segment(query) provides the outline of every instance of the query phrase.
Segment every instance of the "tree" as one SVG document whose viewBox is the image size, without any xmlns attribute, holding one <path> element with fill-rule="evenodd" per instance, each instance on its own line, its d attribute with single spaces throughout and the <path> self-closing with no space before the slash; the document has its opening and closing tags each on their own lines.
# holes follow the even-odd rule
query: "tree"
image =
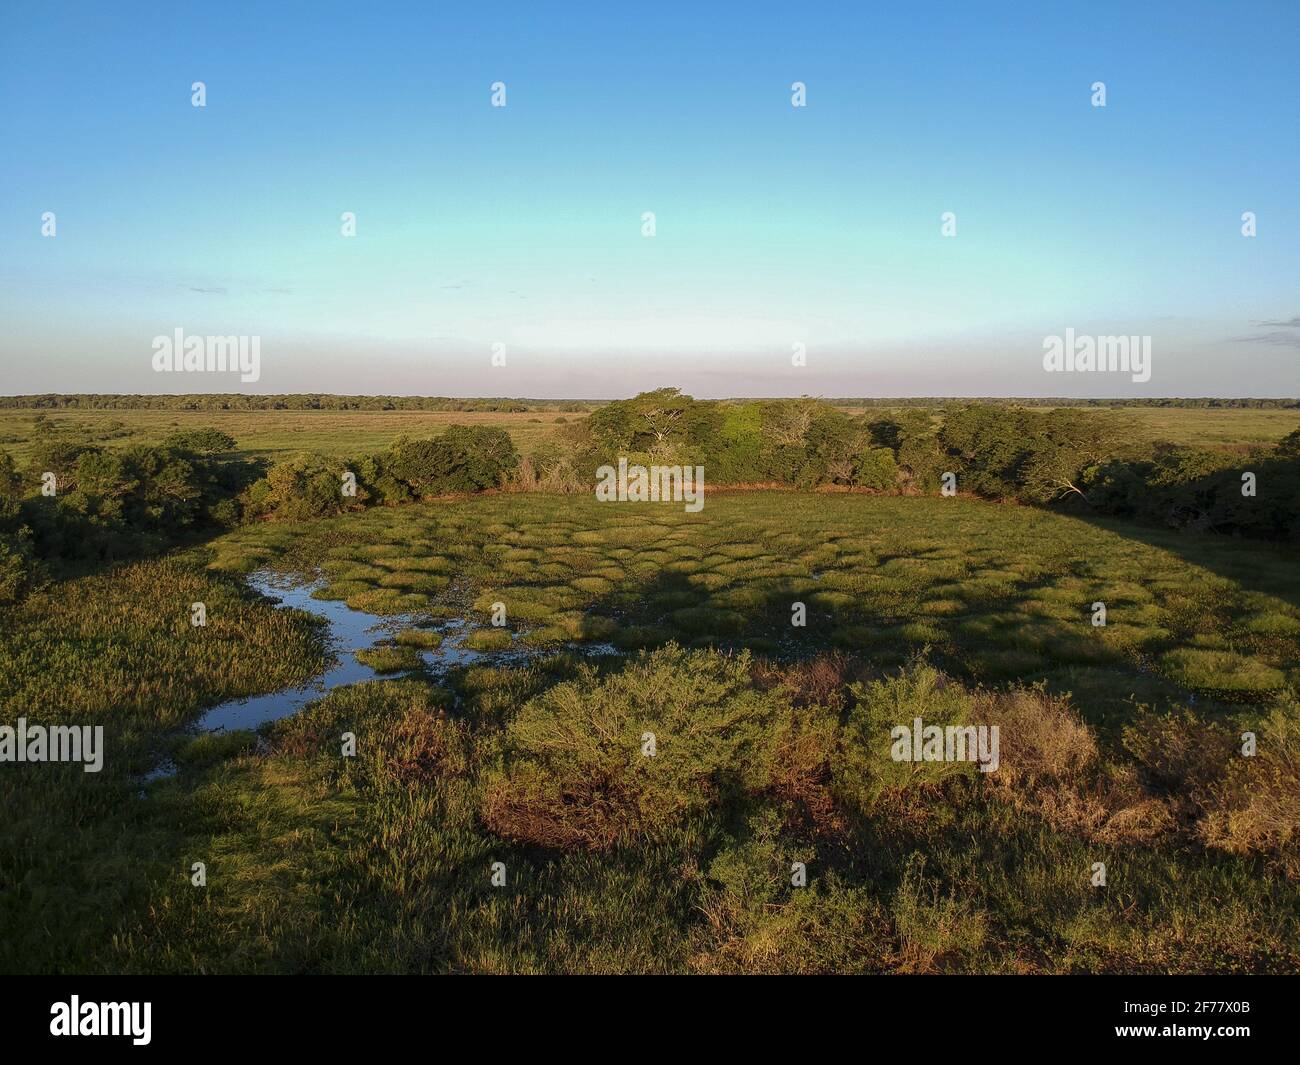
<svg viewBox="0 0 1300 1065">
<path fill-rule="evenodd" d="M 163 446 L 200 455 L 209 455 L 233 451 L 237 443 L 232 436 L 215 428 L 204 427 L 175 433 L 164 439 Z"/>
</svg>

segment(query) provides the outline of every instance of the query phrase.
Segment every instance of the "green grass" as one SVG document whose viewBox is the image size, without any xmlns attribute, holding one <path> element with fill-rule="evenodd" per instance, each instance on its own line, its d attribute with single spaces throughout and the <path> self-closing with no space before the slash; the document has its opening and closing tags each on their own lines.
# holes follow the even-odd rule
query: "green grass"
<svg viewBox="0 0 1300 1065">
<path fill-rule="evenodd" d="M 440 633 L 425 629 L 413 628 L 402 631 L 395 637 L 397 644 L 408 647 L 422 649 L 434 649 L 440 646 L 443 638 Z"/>
<path fill-rule="evenodd" d="M 463 645 L 473 650 L 484 651 L 496 651 L 508 649 L 512 644 L 512 638 L 510 633 L 503 629 L 484 628 L 474 631 L 467 636 Z"/>
<path fill-rule="evenodd" d="M 168 411 L 162 410 L 68 411 L 0 410 L 0 446 L 23 463 L 37 434 L 34 428 L 34 418 L 43 412 L 50 423 L 76 434 L 102 435 L 101 443 L 109 447 L 138 443 L 155 443 L 175 432 L 211 427 L 228 433 L 239 442 L 239 455 L 277 460 L 305 451 L 340 457 L 383 451 L 401 435 L 432 436 L 452 425 L 490 425 L 505 429 L 519 448 L 526 451 L 548 440 L 564 424 L 582 420 L 584 413 L 545 411 L 526 413 L 427 411 Z"/>
<path fill-rule="evenodd" d="M 1136 699 L 1166 707 L 1193 693 L 1212 693 L 1228 708 L 1300 683 L 1300 578 L 1290 554 L 1260 545 L 1193 538 L 959 499 L 732 493 L 712 496 L 700 516 L 669 507 L 610 507 L 585 498 L 495 496 L 442 507 L 387 510 L 301 526 L 288 551 L 267 555 L 276 526 L 246 527 L 214 543 L 214 568 L 239 573 L 271 561 L 290 568 L 322 567 L 335 595 L 362 609 L 392 612 L 446 603 L 486 626 L 494 603 L 504 603 L 510 624 L 534 644 L 579 639 L 611 640 L 623 647 L 650 647 L 671 638 L 696 646 L 750 647 L 802 655 L 834 646 L 889 666 L 926 646 L 945 668 L 974 682 L 1041 681 L 1076 694 L 1095 724 L 1122 723 Z M 421 597 L 394 587 L 394 574 L 429 571 L 461 577 Z M 1190 663 L 1239 662 L 1225 684 L 1209 684 Z M 1091 604 L 1107 603 L 1107 626 L 1093 628 Z M 790 625 L 795 602 L 806 606 L 806 626 Z M 486 629 L 471 640 L 507 639 Z"/>
<path fill-rule="evenodd" d="M 1250 445 L 1273 444 L 1300 427 L 1300 409 L 1190 408 L 1126 406 L 1118 409 L 1118 416 L 1142 429 L 1148 437 L 1154 440 L 1189 446 L 1216 448 L 1243 449 Z M 877 414 L 888 408 L 867 408 L 847 406 L 839 408 L 853 414 Z"/>
<path fill-rule="evenodd" d="M 423 661 L 418 650 L 410 646 L 379 645 L 375 647 L 357 651 L 355 655 L 357 661 L 381 674 L 403 672 L 418 669 L 422 666 Z"/>
<path fill-rule="evenodd" d="M 1300 666 L 1300 566 L 1281 548 L 1172 534 L 966 500 L 789 493 L 712 494 L 699 515 L 672 506 L 602 505 L 588 498 L 508 495 L 375 511 L 304 524 L 244 526 L 200 550 L 53 585 L 0 617 L 0 696 L 7 718 L 106 723 L 109 752 L 101 775 L 66 766 L 6 765 L 0 771 L 0 971 L 869 972 L 1288 972 L 1300 965 L 1300 818 L 1291 811 Z M 223 698 L 302 683 L 327 655 L 313 621 L 244 593 L 238 577 L 265 566 L 324 574 L 322 595 L 385 613 L 468 618 L 474 639 L 542 648 L 527 664 L 458 668 L 436 681 L 425 672 L 341 688 L 260 734 L 191 738 L 176 728 Z M 947 722 L 1002 722 L 1006 775 L 902 766 L 888 758 L 888 726 L 917 714 Z M 374 650 L 394 669 L 416 668 L 439 634 L 415 627 Z M 573 641 L 611 641 L 628 655 L 586 661 L 564 648 Z M 137 775 L 166 756 L 180 768 L 140 799 Z M 1245 728 L 1261 736 L 1259 760 L 1231 759 Z M 191 602 L 207 602 L 207 628 L 189 626 Z M 1109 888 L 1088 886 L 1095 861 L 1107 863 Z M 194 861 L 207 864 L 208 887 L 190 886 Z M 790 886 L 793 862 L 807 865 L 808 887 Z M 1092 627 L 1094 601 L 1107 602 L 1107 627 Z M 506 887 L 491 886 L 492 862 L 506 864 Z M 357 736 L 357 757 L 341 757 L 343 733 Z M 508 630 L 490 625 L 496 602 L 505 604 Z M 806 626 L 791 626 L 793 603 L 805 604 Z"/>
<path fill-rule="evenodd" d="M 240 455 L 278 460 L 305 451 L 340 457 L 382 451 L 400 435 L 434 435 L 450 425 L 490 425 L 505 429 L 522 453 L 548 442 L 565 423 L 579 422 L 586 414 L 551 410 L 522 413 L 430 411 L 187 411 L 141 410 L 61 411 L 5 410 L 0 411 L 0 446 L 23 464 L 37 435 L 34 419 L 43 412 L 48 421 L 73 433 L 98 437 L 105 446 L 156 442 L 177 431 L 211 427 L 227 432 L 239 442 Z M 1243 448 L 1249 445 L 1274 443 L 1300 426 L 1300 410 L 1279 410 L 1131 407 L 1122 409 L 1121 417 L 1137 424 L 1154 439 L 1192 446 Z M 843 408 L 858 414 L 862 408 Z"/>
<path fill-rule="evenodd" d="M 1123 409 L 1123 416 L 1131 417 L 1155 439 L 1178 444 L 1207 447 L 1232 447 L 1257 444 L 1273 444 L 1300 426 L 1300 410 L 1275 410 L 1188 408 L 1130 407 Z"/>
</svg>

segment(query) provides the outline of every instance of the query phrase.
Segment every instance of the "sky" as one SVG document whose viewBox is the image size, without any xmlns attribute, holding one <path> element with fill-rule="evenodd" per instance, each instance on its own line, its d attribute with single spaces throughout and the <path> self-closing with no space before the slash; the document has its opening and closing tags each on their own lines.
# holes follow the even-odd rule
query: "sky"
<svg viewBox="0 0 1300 1065">
<path fill-rule="evenodd" d="M 0 392 L 295 392 L 608 399 L 670 384 L 698 396 L 1288 396 L 1300 393 L 1300 3 L 1170 3 L 520 4 L 468 3 L 0 4 Z M 259 337 L 259 379 L 246 383 L 228 372 L 155 372 L 153 339 L 183 334 Z M 1074 335 L 1150 337 L 1150 375 L 1045 371 L 1046 338 Z M 205 107 L 193 107 L 193 83 L 204 83 Z M 344 212 L 356 216 L 356 236 L 343 236 Z M 805 106 L 792 106 L 794 82 L 805 85 Z M 505 106 L 493 106 L 493 83 L 505 84 Z M 1254 213 L 1255 236 L 1243 236 L 1243 213 Z"/>
</svg>

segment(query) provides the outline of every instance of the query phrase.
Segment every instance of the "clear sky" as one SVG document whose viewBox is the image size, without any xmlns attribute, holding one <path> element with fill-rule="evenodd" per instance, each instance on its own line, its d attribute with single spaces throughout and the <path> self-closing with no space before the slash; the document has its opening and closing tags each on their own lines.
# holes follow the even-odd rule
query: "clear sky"
<svg viewBox="0 0 1300 1065">
<path fill-rule="evenodd" d="M 296 391 L 605 398 L 671 383 L 697 395 L 1293 395 L 1300 392 L 1300 3 L 786 3 L 478 3 L 6 4 L 0 7 L 0 393 Z M 175 331 L 261 337 L 261 380 L 247 386 L 228 375 L 154 373 L 151 341 Z M 1043 338 L 1065 332 L 1151 336 L 1152 378 L 1043 372 Z M 342 212 L 356 213 L 357 236 L 340 235 Z M 805 82 L 807 107 L 790 106 L 793 82 Z M 206 83 L 206 107 L 191 106 L 192 82 Z M 506 83 L 506 107 L 491 106 L 491 84 Z M 1257 237 L 1241 236 L 1245 211 L 1257 215 Z M 1092 107 L 1093 82 L 1106 83 L 1106 107 Z M 956 215 L 956 237 L 941 235 L 942 213 Z M 807 366 L 790 365 L 793 344 L 806 345 Z M 42 236 L 43 213 L 55 213 L 57 236 Z M 643 213 L 655 212 L 655 237 L 642 236 Z M 505 345 L 505 366 L 490 364 L 494 343 Z"/>
</svg>

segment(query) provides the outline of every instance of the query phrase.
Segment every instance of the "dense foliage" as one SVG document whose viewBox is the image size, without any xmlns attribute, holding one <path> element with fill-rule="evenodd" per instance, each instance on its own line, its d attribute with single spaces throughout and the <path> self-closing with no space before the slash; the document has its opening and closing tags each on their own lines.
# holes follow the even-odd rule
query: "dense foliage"
<svg viewBox="0 0 1300 1065">
<path fill-rule="evenodd" d="M 810 399 L 737 402 L 696 401 L 672 389 L 663 389 L 605 405 L 570 430 L 577 478 L 589 483 L 597 467 L 627 455 L 629 462 L 703 464 L 709 484 L 780 484 L 806 488 L 837 486 L 908 492 L 937 492 L 945 473 L 952 473 L 957 491 L 995 500 L 1077 508 L 1175 527 L 1271 539 L 1294 539 L 1300 536 L 1300 432 L 1293 432 L 1277 446 L 1235 451 L 1173 446 L 1149 440 L 1118 411 L 1071 408 L 1036 409 L 1000 404 L 961 404 L 934 411 L 906 408 L 850 416 L 825 401 Z M 1253 477 L 1254 495 L 1242 483 Z"/>
</svg>

